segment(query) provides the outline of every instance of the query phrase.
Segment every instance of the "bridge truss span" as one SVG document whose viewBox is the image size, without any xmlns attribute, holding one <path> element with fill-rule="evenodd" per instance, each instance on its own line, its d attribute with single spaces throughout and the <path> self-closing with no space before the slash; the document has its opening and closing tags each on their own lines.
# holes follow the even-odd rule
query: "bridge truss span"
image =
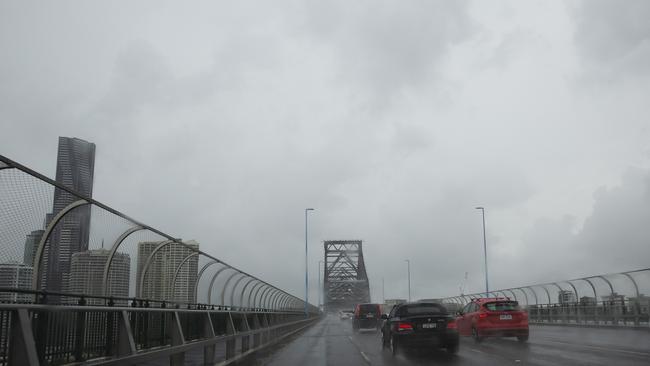
<svg viewBox="0 0 650 366">
<path fill-rule="evenodd" d="M 370 302 L 370 298 L 369 283 L 364 260 L 361 240 L 330 240 L 324 242 L 324 301 L 325 308 L 329 311 L 335 311 L 339 309 L 352 309 L 355 304 Z"/>
</svg>

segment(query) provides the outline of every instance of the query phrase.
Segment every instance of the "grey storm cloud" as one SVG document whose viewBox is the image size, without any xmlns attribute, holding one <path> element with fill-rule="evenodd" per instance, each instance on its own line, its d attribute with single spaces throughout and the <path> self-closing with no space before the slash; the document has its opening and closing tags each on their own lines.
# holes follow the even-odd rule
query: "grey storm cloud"
<svg viewBox="0 0 650 366">
<path fill-rule="evenodd" d="M 376 2 L 366 1 L 351 3 L 344 1 L 318 1 L 309 5 L 304 27 L 315 37 L 334 50 L 340 69 L 340 77 L 344 80 L 355 80 L 365 87 L 367 93 L 376 93 L 382 99 L 387 94 L 399 93 L 403 88 L 414 87 L 427 83 L 430 78 L 437 76 L 438 68 L 452 46 L 466 39 L 473 34 L 475 29 L 466 1 L 416 1 L 404 6 L 396 2 L 384 1 Z"/>
<path fill-rule="evenodd" d="M 647 72 L 650 67 L 650 24 L 647 20 L 650 16 L 650 3 L 642 0 L 635 0 L 623 2 L 608 0 L 597 0 L 593 1 L 582 1 L 574 11 L 576 23 L 575 41 L 582 57 L 588 64 L 592 63 L 598 69 L 602 69 L 606 72 L 618 72 L 629 73 L 637 71 Z"/>
<path fill-rule="evenodd" d="M 321 260 L 323 239 L 362 239 L 374 297 L 383 277 L 388 297 L 405 297 L 405 259 L 411 258 L 415 298 L 455 294 L 465 272 L 469 272 L 468 291 L 482 288 L 482 230 L 477 204 L 486 207 L 488 249 L 495 286 L 507 286 L 647 266 L 647 183 L 650 166 L 648 83 L 635 75 L 647 75 L 648 31 L 646 2 L 584 1 L 571 8 L 564 3 L 453 1 L 418 1 L 196 2 L 84 3 L 61 1 L 46 5 L 20 1 L 0 3 L 0 153 L 54 177 L 57 136 L 73 136 L 97 143 L 95 198 L 172 235 L 200 242 L 203 250 L 298 294 L 303 291 L 304 207 L 316 207 L 310 219 L 310 261 L 312 288 L 316 283 L 316 263 Z M 570 83 L 575 77 L 603 74 L 618 84 L 587 83 L 579 90 Z"/>
</svg>

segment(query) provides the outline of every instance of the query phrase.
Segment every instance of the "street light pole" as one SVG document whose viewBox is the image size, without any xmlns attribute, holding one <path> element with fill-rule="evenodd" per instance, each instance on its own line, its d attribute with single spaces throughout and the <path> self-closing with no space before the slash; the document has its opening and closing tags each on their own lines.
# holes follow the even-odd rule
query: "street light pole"
<svg viewBox="0 0 650 366">
<path fill-rule="evenodd" d="M 384 278 L 382 278 L 382 304 L 385 303 L 385 287 Z"/>
<path fill-rule="evenodd" d="M 404 260 L 407 262 L 408 283 L 408 300 L 410 303 L 411 299 L 411 285 L 410 266 L 410 260 L 408 259 Z"/>
<path fill-rule="evenodd" d="M 305 302 L 304 307 L 305 315 L 308 316 L 308 259 L 308 211 L 314 211 L 314 208 L 306 208 L 305 211 Z"/>
<path fill-rule="evenodd" d="M 485 283 L 486 291 L 485 289 L 486 297 L 490 296 L 489 295 L 488 274 L 487 254 L 486 243 L 486 239 L 485 218 L 485 211 L 484 207 L 476 207 L 476 209 L 481 210 L 482 214 L 483 233 L 484 249 L 484 257 L 485 279 Z"/>
</svg>

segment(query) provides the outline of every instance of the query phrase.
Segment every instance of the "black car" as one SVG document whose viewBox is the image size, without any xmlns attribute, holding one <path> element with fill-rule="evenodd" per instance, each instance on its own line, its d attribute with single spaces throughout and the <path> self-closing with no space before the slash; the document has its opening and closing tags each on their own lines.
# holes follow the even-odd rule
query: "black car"
<svg viewBox="0 0 650 366">
<path fill-rule="evenodd" d="M 355 332 L 361 330 L 378 330 L 381 324 L 381 306 L 378 304 L 357 304 L 354 311 L 353 320 L 353 329 Z"/>
<path fill-rule="evenodd" d="M 382 348 L 389 348 L 393 355 L 406 348 L 425 348 L 429 349 L 433 347 L 445 348 L 451 354 L 457 353 L 459 345 L 459 337 L 456 327 L 455 319 L 442 304 L 434 303 L 404 303 L 394 306 L 389 315 L 382 316 L 385 321 L 382 327 Z"/>
</svg>

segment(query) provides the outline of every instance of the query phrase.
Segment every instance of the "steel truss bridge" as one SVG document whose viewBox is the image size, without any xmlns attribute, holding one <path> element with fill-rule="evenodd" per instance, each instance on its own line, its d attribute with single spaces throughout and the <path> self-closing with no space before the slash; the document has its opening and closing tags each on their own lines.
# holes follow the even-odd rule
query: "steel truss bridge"
<svg viewBox="0 0 650 366">
<path fill-rule="evenodd" d="M 355 304 L 370 302 L 370 294 L 368 278 L 366 271 L 363 255 L 362 244 L 362 240 L 332 240 L 324 242 L 324 307 L 329 311 L 334 311 L 340 309 L 352 309 Z"/>
<path fill-rule="evenodd" d="M 0 365 L 46 365 L 84 362 L 95 365 L 126 365 L 160 359 L 172 365 L 183 365 L 186 358 L 203 360 L 204 364 L 230 363 L 308 325 L 320 316 L 319 309 L 295 296 L 204 251 L 195 243 L 190 243 L 143 223 L 20 164 L 0 155 Z M 77 257 L 71 252 L 70 273 L 66 273 L 68 291 L 49 291 L 46 277 L 48 257 L 55 231 L 62 230 L 82 208 L 90 212 L 90 232 L 83 246 L 87 257 Z M 65 193 L 71 198 L 66 207 L 57 212 L 51 212 L 55 189 Z"/>
</svg>

